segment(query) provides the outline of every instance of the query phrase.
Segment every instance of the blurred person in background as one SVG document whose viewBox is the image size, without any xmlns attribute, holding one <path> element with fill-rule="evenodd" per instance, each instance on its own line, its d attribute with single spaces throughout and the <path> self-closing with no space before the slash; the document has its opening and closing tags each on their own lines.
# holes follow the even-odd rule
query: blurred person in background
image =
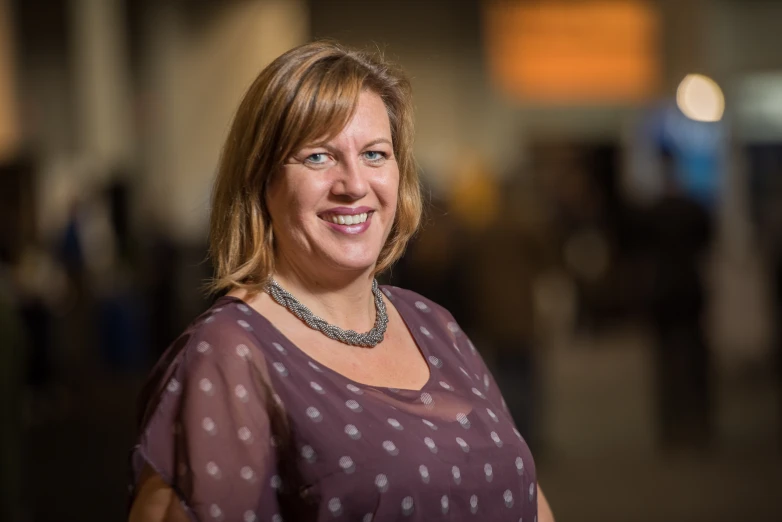
<svg viewBox="0 0 782 522">
<path fill-rule="evenodd" d="M 409 82 L 383 58 L 318 41 L 286 52 L 260 73 L 240 105 L 224 149 L 213 196 L 211 246 L 216 269 L 214 289 L 228 291 L 171 346 L 153 372 L 145 394 L 139 442 L 134 452 L 134 497 L 130 520 L 376 520 L 493 520 L 554 520 L 537 483 L 534 461 L 480 355 L 446 309 L 419 295 L 396 287 L 378 287 L 375 277 L 399 257 L 420 220 L 421 196 L 412 150 L 412 103 Z"/>
<path fill-rule="evenodd" d="M 712 242 L 713 228 L 710 215 L 703 206 L 684 192 L 673 157 L 667 149 L 662 155 L 663 194 L 650 210 L 648 226 L 651 252 L 652 276 L 651 317 L 656 340 L 657 405 L 660 443 L 664 450 L 703 449 L 709 445 L 712 431 L 711 356 L 704 329 L 703 318 L 707 300 L 703 264 Z"/>
<path fill-rule="evenodd" d="M 0 245 L 0 419 L 0 463 L 0 520 L 14 522 L 22 520 L 22 499 L 23 467 L 22 463 L 24 419 L 24 380 L 27 357 L 23 340 L 23 329 L 18 316 L 18 306 L 10 254 Z"/>
<path fill-rule="evenodd" d="M 500 195 L 495 206 L 496 212 L 491 221 L 477 236 L 474 247 L 468 254 L 467 263 L 472 276 L 465 281 L 468 295 L 466 301 L 471 304 L 476 329 L 487 343 L 489 360 L 513 418 L 523 436 L 534 449 L 538 450 L 541 442 L 535 427 L 539 425 L 538 412 L 539 399 L 535 353 L 538 348 L 536 335 L 533 290 L 535 278 L 543 269 L 543 251 L 542 230 L 535 230 L 541 221 L 534 214 L 537 208 L 530 200 L 531 187 L 522 185 L 515 177 L 498 191 Z"/>
</svg>

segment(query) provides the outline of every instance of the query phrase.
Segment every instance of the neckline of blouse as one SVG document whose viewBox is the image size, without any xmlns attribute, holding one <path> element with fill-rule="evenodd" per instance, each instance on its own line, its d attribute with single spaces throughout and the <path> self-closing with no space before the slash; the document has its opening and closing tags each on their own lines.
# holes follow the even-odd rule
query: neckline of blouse
<svg viewBox="0 0 782 522">
<path fill-rule="evenodd" d="M 422 393 L 426 391 L 434 380 L 437 369 L 429 360 L 430 354 L 427 348 L 428 343 L 420 337 L 421 333 L 411 326 L 410 319 L 404 315 L 414 311 L 406 301 L 389 296 L 390 292 L 387 285 L 380 285 L 381 289 L 398 313 L 409 332 L 416 346 L 423 357 L 429 371 L 429 377 L 420 389 L 399 388 L 369 384 L 356 381 L 333 369 L 315 360 L 299 347 L 283 333 L 267 318 L 257 310 L 240 298 L 233 296 L 222 296 L 216 301 L 231 301 L 246 306 L 251 312 L 250 316 L 264 323 L 287 345 L 292 348 L 309 362 L 354 386 L 382 390 L 387 390 L 391 392 Z M 262 339 L 258 338 L 259 343 L 264 343 Z M 403 306 L 397 306 L 400 301 Z M 403 312 L 402 308 L 407 308 Z"/>
</svg>

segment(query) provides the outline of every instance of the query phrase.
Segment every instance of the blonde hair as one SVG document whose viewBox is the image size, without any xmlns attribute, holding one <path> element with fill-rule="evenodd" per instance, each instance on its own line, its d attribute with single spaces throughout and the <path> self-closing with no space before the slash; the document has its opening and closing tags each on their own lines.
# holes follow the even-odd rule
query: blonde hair
<svg viewBox="0 0 782 522">
<path fill-rule="evenodd" d="M 270 179 L 278 173 L 283 163 L 292 153 L 316 140 L 333 138 L 344 128 L 355 112 L 361 92 L 369 89 L 383 100 L 389 116 L 393 146 L 400 177 L 396 216 L 387 240 L 378 257 L 375 273 L 380 273 L 396 261 L 417 229 L 421 218 L 422 201 L 417 169 L 413 154 L 413 108 L 410 82 L 402 72 L 378 55 L 350 49 L 329 41 L 317 41 L 290 50 L 276 59 L 261 72 L 249 88 L 239 106 L 222 152 L 213 192 L 210 225 L 210 253 L 216 274 L 209 287 L 215 293 L 239 286 L 253 293 L 260 291 L 274 270 L 274 243 L 270 216 L 265 199 Z"/>
</svg>

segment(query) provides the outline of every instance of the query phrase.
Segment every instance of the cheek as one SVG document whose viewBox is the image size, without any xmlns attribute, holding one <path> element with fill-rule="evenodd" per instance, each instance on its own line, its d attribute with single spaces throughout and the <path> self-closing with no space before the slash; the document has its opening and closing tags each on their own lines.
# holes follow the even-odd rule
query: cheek
<svg viewBox="0 0 782 522">
<path fill-rule="evenodd" d="M 400 181 L 398 172 L 392 172 L 380 179 L 376 189 L 378 196 L 391 212 L 395 212 L 396 209 L 399 192 Z"/>
</svg>

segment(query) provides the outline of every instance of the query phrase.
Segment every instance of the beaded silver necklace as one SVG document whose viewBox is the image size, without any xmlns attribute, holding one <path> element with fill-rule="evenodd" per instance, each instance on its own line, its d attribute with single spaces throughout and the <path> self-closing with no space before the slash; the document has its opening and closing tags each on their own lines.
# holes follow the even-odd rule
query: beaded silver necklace
<svg viewBox="0 0 782 522">
<path fill-rule="evenodd" d="M 266 285 L 265 290 L 276 302 L 286 308 L 311 328 L 321 332 L 330 338 L 349 345 L 368 347 L 374 347 L 382 341 L 387 327 L 388 321 L 385 305 L 376 278 L 372 284 L 372 290 L 375 299 L 376 313 L 376 318 L 374 326 L 369 332 L 359 333 L 352 330 L 344 330 L 327 322 L 323 319 L 313 314 L 311 310 L 300 302 L 292 295 L 284 289 L 272 278 Z"/>
</svg>

